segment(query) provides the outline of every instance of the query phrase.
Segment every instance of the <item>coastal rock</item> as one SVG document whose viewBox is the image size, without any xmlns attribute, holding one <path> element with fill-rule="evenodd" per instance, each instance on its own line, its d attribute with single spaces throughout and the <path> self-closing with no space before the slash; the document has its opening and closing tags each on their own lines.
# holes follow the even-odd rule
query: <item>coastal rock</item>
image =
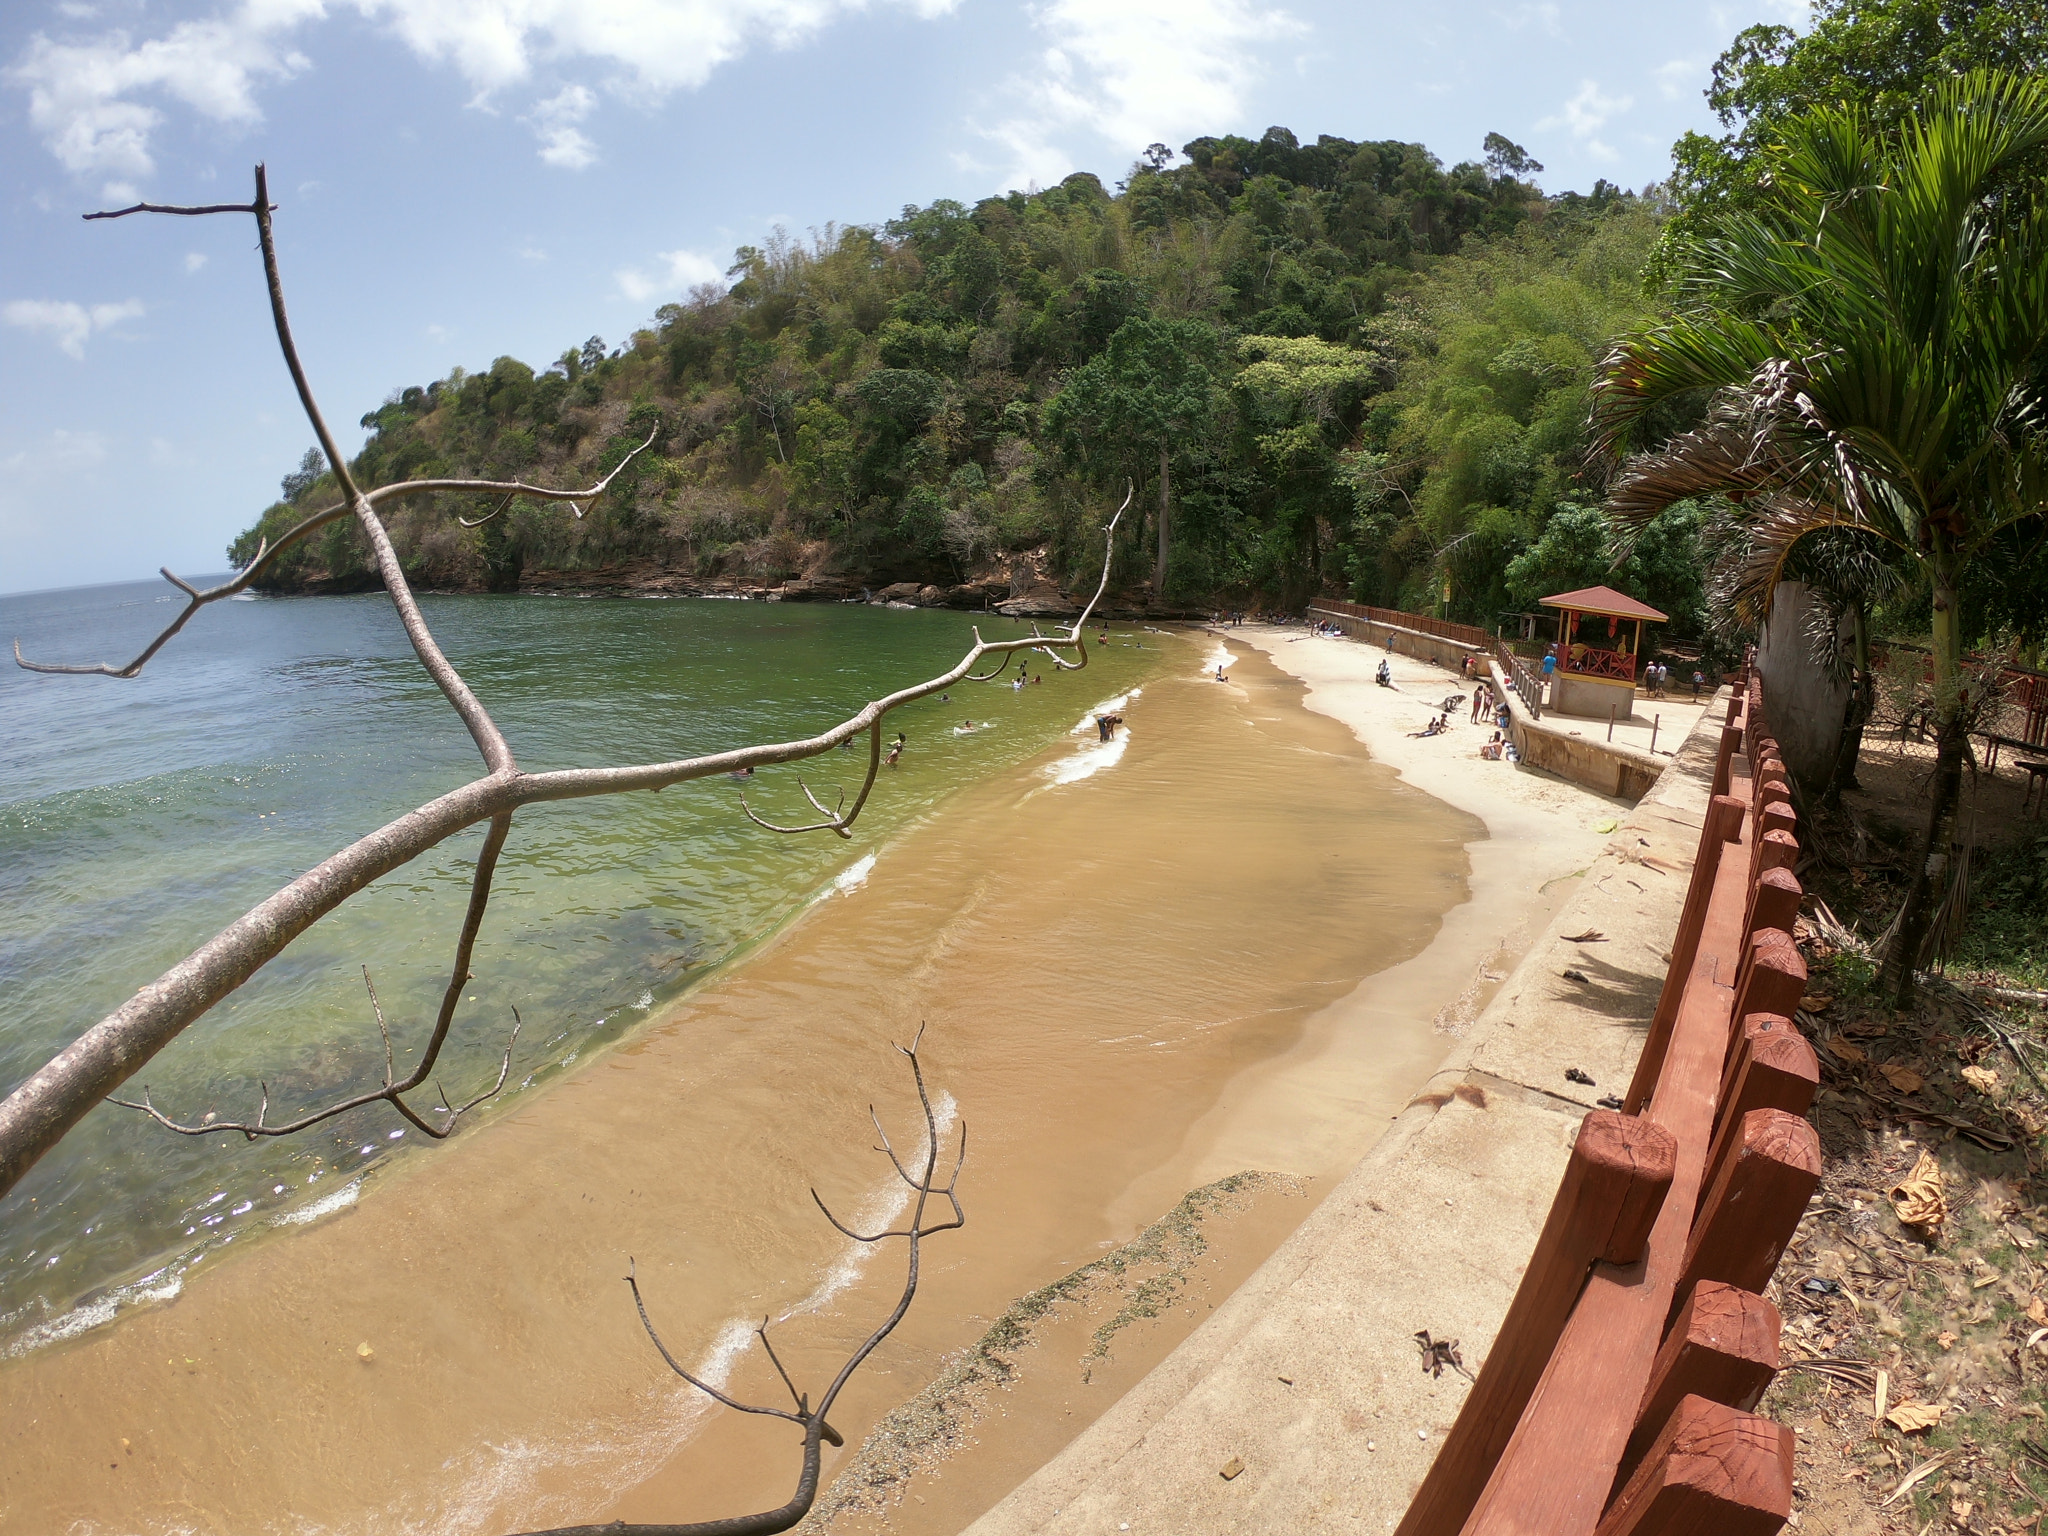
<svg viewBox="0 0 2048 1536">
<path fill-rule="evenodd" d="M 915 603 L 922 589 L 919 583 L 912 581 L 901 581 L 882 588 L 872 593 L 871 601 L 885 604 L 898 602 L 905 603 Z"/>
</svg>

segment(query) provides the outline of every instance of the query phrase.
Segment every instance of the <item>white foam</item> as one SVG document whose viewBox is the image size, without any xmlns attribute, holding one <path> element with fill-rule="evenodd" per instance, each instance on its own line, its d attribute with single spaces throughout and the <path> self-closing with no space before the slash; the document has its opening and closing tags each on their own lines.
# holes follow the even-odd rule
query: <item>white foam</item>
<svg viewBox="0 0 2048 1536">
<path fill-rule="evenodd" d="M 810 1294 L 784 1312 L 778 1321 L 819 1310 L 856 1282 L 882 1245 L 850 1243 Z M 878 1184 L 852 1217 L 837 1213 L 854 1230 L 878 1231 L 891 1227 L 909 1208 L 914 1192 L 892 1172 L 886 1181 Z M 933 1104 L 933 1117 L 939 1149 L 934 1178 L 943 1178 L 951 1163 L 947 1155 L 949 1135 L 958 1118 L 958 1104 L 950 1093 L 941 1092 Z M 910 1151 L 898 1153 L 913 1171 L 921 1168 L 926 1147 L 924 1137 L 919 1133 Z M 943 1202 L 938 1202 L 941 1212 L 948 1210 Z"/>
<path fill-rule="evenodd" d="M 356 1180 L 318 1199 L 273 1218 L 272 1224 L 278 1226 L 303 1225 L 353 1205 L 357 1200 L 360 1188 L 360 1180 Z"/>
<path fill-rule="evenodd" d="M 870 852 L 836 876 L 830 884 L 830 894 L 849 895 L 865 887 L 876 862 L 876 855 Z"/>
<path fill-rule="evenodd" d="M 1084 780 L 1113 766 L 1121 759 L 1127 747 L 1130 733 L 1128 726 L 1119 726 L 1108 741 L 1100 741 L 1096 716 L 1104 714 L 1121 713 L 1142 696 L 1143 688 L 1134 688 L 1127 693 L 1104 701 L 1082 716 L 1069 734 L 1077 736 L 1097 736 L 1097 740 L 1069 755 L 1046 765 L 1042 771 L 1054 786 L 1063 786 Z"/>
<path fill-rule="evenodd" d="M 39 1348 L 74 1337 L 112 1321 L 124 1306 L 166 1302 L 175 1298 L 182 1289 L 182 1278 L 168 1267 L 72 1309 L 49 1321 L 25 1330 L 8 1343 L 4 1353 L 5 1358 L 19 1357 Z"/>
<path fill-rule="evenodd" d="M 364 1536 L 443 1536 L 494 1531 L 514 1522 L 526 1526 L 563 1523 L 583 1515 L 586 1505 L 566 1472 L 588 1467 L 612 1477 L 622 1468 L 645 1468 L 666 1461 L 690 1441 L 712 1406 L 711 1400 L 685 1383 L 663 1384 L 641 1391 L 619 1416 L 589 1420 L 538 1441 L 520 1439 L 467 1451 L 447 1465 L 455 1491 L 437 1511 L 392 1505 L 359 1528 Z M 722 1390 L 752 1343 L 758 1314 L 726 1321 L 690 1369 L 699 1379 Z M 809 1294 L 776 1321 L 821 1309 L 856 1281 L 880 1247 L 849 1242 L 847 1250 Z M 891 1172 L 885 1182 L 878 1182 L 848 1222 L 858 1230 L 876 1230 L 895 1223 L 905 1212 L 913 1193 Z M 959 1115 L 953 1097 L 943 1094 L 933 1103 L 934 1120 L 941 1144 L 939 1171 L 948 1169 L 947 1138 Z M 913 1150 L 923 1151 L 923 1136 L 918 1135 Z"/>
</svg>

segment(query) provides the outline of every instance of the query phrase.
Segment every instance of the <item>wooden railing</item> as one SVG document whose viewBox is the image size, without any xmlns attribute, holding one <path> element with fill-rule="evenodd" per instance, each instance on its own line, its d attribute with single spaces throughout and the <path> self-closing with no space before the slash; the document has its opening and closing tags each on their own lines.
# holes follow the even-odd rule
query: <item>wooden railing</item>
<svg viewBox="0 0 2048 1536">
<path fill-rule="evenodd" d="M 1541 720 L 1544 687 L 1541 673 L 1528 659 L 1516 653 L 1505 639 L 1495 640 L 1495 655 L 1506 676 L 1512 680 L 1518 697 L 1533 720 Z"/>
<path fill-rule="evenodd" d="M 1407 629 L 1483 649 L 1491 648 L 1495 638 L 1479 627 L 1396 610 L 1388 610 L 1332 599 L 1317 599 L 1312 606 L 1381 624 Z"/>
<path fill-rule="evenodd" d="M 1586 676 L 1633 681 L 1636 675 L 1636 656 L 1628 653 L 1587 648 L 1565 663 L 1564 670 Z"/>
<path fill-rule="evenodd" d="M 1722 731 L 1711 800 L 1663 988 L 1623 1108 L 1588 1113 L 1533 1256 L 1483 1369 L 1396 1536 L 1666 1536 L 1694 1532 L 1771 1536 L 1790 1513 L 1793 1433 L 1750 1412 L 1778 1367 L 1780 1315 L 1762 1295 L 1820 1179 L 1819 1139 L 1804 1115 L 1818 1083 L 1817 1056 L 1793 1023 L 1807 974 L 1791 934 L 1798 907 L 1796 821 L 1754 670 L 1746 668 Z"/>
</svg>

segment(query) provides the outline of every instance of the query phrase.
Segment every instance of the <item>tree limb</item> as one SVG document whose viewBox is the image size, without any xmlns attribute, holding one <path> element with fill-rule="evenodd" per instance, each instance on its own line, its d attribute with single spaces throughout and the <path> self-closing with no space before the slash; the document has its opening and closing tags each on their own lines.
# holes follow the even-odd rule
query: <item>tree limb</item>
<svg viewBox="0 0 2048 1536">
<path fill-rule="evenodd" d="M 891 1149 L 890 1160 L 914 1191 L 910 1217 L 904 1227 L 868 1238 L 850 1232 L 826 1212 L 834 1227 L 864 1243 L 897 1236 L 908 1241 L 905 1283 L 891 1312 L 850 1355 L 814 1408 L 795 1386 L 769 1339 L 767 1319 L 754 1331 L 796 1405 L 795 1411 L 741 1401 L 691 1373 L 676 1360 L 651 1321 L 632 1266 L 626 1278 L 645 1329 L 670 1371 L 717 1402 L 738 1412 L 781 1419 L 801 1427 L 805 1435 L 797 1486 L 789 1502 L 775 1509 L 751 1515 L 688 1523 L 582 1525 L 533 1533 L 529 1536 L 737 1536 L 772 1536 L 801 1522 L 815 1502 L 821 1475 L 821 1442 L 843 1445 L 842 1436 L 826 1421 L 829 1411 L 853 1374 L 904 1318 L 919 1284 L 922 1240 L 964 1226 L 965 1216 L 957 1195 L 957 1182 L 965 1152 L 965 1125 L 962 1121 L 959 1156 L 946 1185 L 935 1184 L 938 1141 L 935 1116 L 918 1054 L 923 1025 L 910 1047 L 895 1047 L 910 1063 L 925 1126 L 926 1148 L 922 1177 L 912 1179 Z M 928 1201 L 936 1197 L 949 1202 L 952 1218 L 927 1224 L 925 1216 Z"/>
<path fill-rule="evenodd" d="M 357 487 L 311 394 L 289 327 L 271 230 L 265 170 L 258 166 L 254 204 L 224 211 L 254 212 L 276 333 L 303 406 L 341 487 L 345 505 L 371 543 L 385 587 L 421 663 L 466 725 L 484 758 L 487 773 L 372 831 L 273 893 L 72 1041 L 0 1102 L 0 1196 L 4 1196 L 92 1107 L 132 1077 L 189 1025 L 227 997 L 317 921 L 375 881 L 478 822 L 506 820 L 523 805 L 643 790 L 819 756 L 861 732 L 871 733 L 871 769 L 855 805 L 807 829 L 845 833 L 864 806 L 873 782 L 874 745 L 886 714 L 965 680 L 985 658 L 1028 649 L 1073 651 L 1072 667 L 1087 665 L 1084 627 L 1107 589 L 1113 532 L 1132 496 L 1108 522 L 1102 579 L 1077 620 L 1060 633 L 989 642 L 976 629 L 973 644 L 952 669 L 884 696 L 816 736 L 693 757 L 637 764 L 531 773 L 521 771 L 502 733 L 433 639 L 374 506 L 378 498 L 441 489 L 477 490 L 479 482 L 417 481 L 366 492 Z M 390 1082 L 317 1113 L 306 1124 L 383 1099 L 429 1135 L 442 1134 L 463 1111 L 443 1102 L 450 1117 L 437 1128 L 398 1097 L 424 1082 L 442 1046 L 488 894 L 486 862 L 495 863 L 496 846 L 480 870 L 440 1017 L 421 1063 L 402 1084 Z M 568 502 L 586 494 L 487 481 L 488 488 Z M 342 509 L 327 509 L 285 537 L 298 537 Z M 137 667 L 177 632 L 187 611 L 136 663 Z M 276 1134 L 261 1114 L 243 1133 Z M 227 592 L 199 593 L 180 581 L 187 594 L 210 602 Z"/>
</svg>

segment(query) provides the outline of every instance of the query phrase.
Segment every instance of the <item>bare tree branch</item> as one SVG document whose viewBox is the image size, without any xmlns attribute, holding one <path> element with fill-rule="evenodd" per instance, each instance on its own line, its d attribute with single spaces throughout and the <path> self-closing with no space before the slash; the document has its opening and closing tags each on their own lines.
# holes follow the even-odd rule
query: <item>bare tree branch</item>
<svg viewBox="0 0 2048 1536">
<path fill-rule="evenodd" d="M 416 481 L 365 491 L 358 487 L 313 397 L 289 326 L 273 238 L 265 168 L 258 165 L 253 204 L 162 211 L 152 204 L 118 212 L 243 212 L 256 219 L 266 284 L 279 346 L 309 421 L 342 491 L 343 504 L 314 514 L 283 537 L 277 549 L 341 515 L 353 515 L 369 542 L 388 595 L 422 665 L 467 727 L 484 760 L 486 774 L 412 810 L 345 847 L 259 903 L 73 1041 L 0 1102 L 0 1196 L 4 1196 L 92 1107 L 137 1073 L 188 1026 L 228 996 L 320 919 L 375 881 L 480 821 L 503 825 L 524 805 L 643 790 L 819 756 L 864 731 L 870 733 L 870 766 L 861 794 L 850 809 L 793 832 L 827 829 L 845 836 L 871 791 L 881 722 L 890 712 L 967 680 L 984 658 L 1028 650 L 1073 652 L 1068 669 L 1087 665 L 1084 627 L 1107 590 L 1114 530 L 1132 495 L 1106 525 L 1102 579 L 1076 621 L 1060 633 L 989 642 L 977 630 L 966 654 L 947 672 L 873 700 L 820 735 L 700 756 L 620 766 L 535 773 L 522 772 L 503 734 L 433 638 L 375 508 L 380 499 L 436 491 L 492 491 L 577 503 L 601 491 L 560 491 L 512 482 Z M 496 831 L 487 841 L 443 1006 L 421 1061 L 402 1083 L 390 1081 L 280 1128 L 267 1124 L 267 1106 L 240 1128 L 247 1135 L 282 1134 L 382 1100 L 432 1137 L 445 1135 L 462 1113 L 503 1087 L 509 1054 L 496 1087 L 458 1109 L 442 1095 L 443 1120 L 436 1126 L 401 1097 L 426 1082 L 445 1040 L 489 894 L 489 871 L 505 838 Z M 198 604 L 232 594 L 234 583 L 204 593 L 171 576 L 193 603 L 130 667 L 69 669 L 130 676 L 175 634 Z M 178 1131 L 195 1133 L 155 1111 L 146 1096 L 139 1107 Z M 266 547 L 252 569 L 277 552 Z"/>
<path fill-rule="evenodd" d="M 14 659 L 22 669 L 49 674 L 102 675 L 126 679 L 136 677 L 151 658 L 178 632 L 200 608 L 246 590 L 286 550 L 312 532 L 352 512 L 349 504 L 339 503 L 308 516 L 272 544 L 265 540 L 247 567 L 229 582 L 201 591 L 163 567 L 159 573 L 192 599 L 173 621 L 134 659 L 118 669 L 108 664 L 62 664 L 33 662 L 23 658 L 18 637 L 14 642 Z M 575 504 L 601 496 L 619 472 L 653 443 L 656 433 L 650 432 L 648 439 L 631 451 L 604 479 L 585 489 L 563 490 L 528 485 L 523 482 L 441 479 L 399 482 L 371 490 L 363 498 L 374 507 L 388 501 L 415 495 L 458 492 L 507 493 L 499 511 L 520 495 Z"/>
<path fill-rule="evenodd" d="M 767 1319 L 754 1331 L 796 1405 L 795 1411 L 741 1401 L 686 1370 L 674 1357 L 651 1320 L 632 1265 L 626 1278 L 645 1330 L 666 1364 L 676 1375 L 723 1406 L 744 1413 L 781 1419 L 804 1429 L 802 1458 L 796 1490 L 785 1505 L 757 1514 L 693 1523 L 583 1525 L 530 1534 L 534 1536 L 739 1536 L 772 1536 L 799 1523 L 815 1503 L 820 1477 L 823 1443 L 843 1445 L 843 1437 L 826 1421 L 833 1404 L 855 1372 L 907 1314 L 919 1282 L 922 1243 L 925 1238 L 964 1226 L 965 1216 L 955 1191 L 965 1152 L 965 1126 L 962 1122 L 960 1153 L 946 1186 L 935 1184 L 938 1141 L 935 1115 L 918 1054 L 923 1025 L 911 1047 L 895 1047 L 910 1063 L 924 1121 L 926 1145 L 922 1178 L 905 1177 L 914 1192 L 909 1220 L 903 1228 L 868 1238 L 850 1232 L 826 1212 L 836 1229 L 866 1243 L 897 1236 L 908 1241 L 905 1283 L 891 1312 L 850 1355 L 814 1408 L 798 1390 L 770 1342 Z M 947 1200 L 953 1213 L 949 1221 L 926 1223 L 927 1202 L 935 1197 Z M 889 1157 L 899 1173 L 904 1172 L 892 1149 Z"/>
<path fill-rule="evenodd" d="M 197 206 L 164 205 L 139 202 L 126 208 L 83 214 L 82 218 L 87 221 L 116 219 L 137 213 L 153 213 L 188 216 L 198 216 L 225 213 L 254 214 L 257 210 L 255 205 L 222 204 Z"/>
</svg>

